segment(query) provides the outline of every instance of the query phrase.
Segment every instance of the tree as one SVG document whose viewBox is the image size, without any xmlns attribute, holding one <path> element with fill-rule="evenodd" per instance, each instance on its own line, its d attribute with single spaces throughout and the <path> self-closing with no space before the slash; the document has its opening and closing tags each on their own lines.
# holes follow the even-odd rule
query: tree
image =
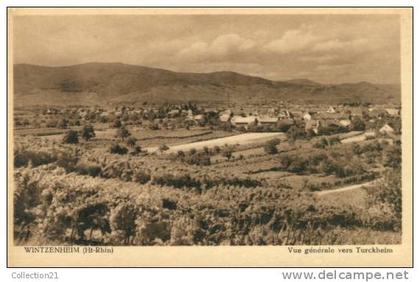
<svg viewBox="0 0 420 282">
<path fill-rule="evenodd" d="M 115 137 L 120 138 L 122 139 L 120 140 L 123 140 L 131 135 L 131 134 L 125 127 L 121 127 L 117 129 L 117 132 Z"/>
<path fill-rule="evenodd" d="M 394 168 L 399 168 L 401 165 L 402 154 L 401 147 L 399 146 L 392 146 L 385 151 L 384 160 L 384 166 Z"/>
<path fill-rule="evenodd" d="M 113 127 L 116 128 L 120 128 L 122 125 L 121 121 L 118 119 L 116 119 L 113 123 Z"/>
<path fill-rule="evenodd" d="M 131 136 L 129 138 L 128 136 L 127 142 L 126 140 L 128 146 L 133 147 L 136 145 L 137 139 L 135 137 Z"/>
<path fill-rule="evenodd" d="M 88 124 L 89 125 L 85 125 L 82 129 L 81 135 L 84 140 L 88 141 L 94 137 L 96 136 L 94 129 L 92 125 Z"/>
<path fill-rule="evenodd" d="M 56 126 L 57 128 L 61 128 L 64 129 L 68 127 L 68 125 L 69 121 L 66 119 L 62 119 L 58 121 Z"/>
<path fill-rule="evenodd" d="M 305 137 L 305 133 L 304 129 L 301 128 L 296 126 L 297 125 L 292 125 L 287 132 L 289 142 L 292 143 L 294 143 L 296 139 L 304 138 Z"/>
<path fill-rule="evenodd" d="M 123 203 L 114 208 L 111 212 L 110 219 L 110 223 L 112 230 L 117 233 L 121 232 L 124 239 L 124 244 L 130 244 L 130 238 L 135 235 L 136 229 L 136 223 L 137 215 L 138 211 L 135 205 L 128 203 Z"/>
<path fill-rule="evenodd" d="M 364 122 L 360 117 L 357 116 L 353 118 L 351 122 L 351 127 L 350 125 L 351 130 L 356 131 L 364 131 L 366 127 L 365 123 Z"/>
<path fill-rule="evenodd" d="M 280 142 L 280 140 L 276 138 L 277 139 L 268 140 L 264 146 L 264 151 L 269 154 L 277 154 L 278 152 L 277 146 Z"/>
<path fill-rule="evenodd" d="M 118 144 L 112 144 L 110 148 L 110 152 L 114 154 L 118 154 L 122 155 L 127 154 L 128 150 L 127 148 Z"/>
<path fill-rule="evenodd" d="M 64 136 L 63 139 L 63 143 L 70 144 L 75 144 L 79 143 L 79 136 L 78 132 L 73 130 L 69 130 Z"/>
<path fill-rule="evenodd" d="M 185 157 L 185 153 L 181 150 L 177 151 L 177 156 L 179 159 L 183 159 Z"/>
<path fill-rule="evenodd" d="M 228 159 L 226 160 L 230 160 L 232 157 L 233 152 L 233 148 L 229 146 L 227 146 L 223 149 L 222 154 L 222 156 L 226 158 Z"/>
<path fill-rule="evenodd" d="M 162 152 L 169 150 L 169 148 L 166 144 L 162 144 L 159 146 L 159 150 Z"/>
</svg>

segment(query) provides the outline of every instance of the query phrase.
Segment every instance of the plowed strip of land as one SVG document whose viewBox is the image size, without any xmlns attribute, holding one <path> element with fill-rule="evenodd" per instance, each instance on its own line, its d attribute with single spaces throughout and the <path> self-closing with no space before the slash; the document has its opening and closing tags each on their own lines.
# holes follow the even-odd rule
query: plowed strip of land
<svg viewBox="0 0 420 282">
<path fill-rule="evenodd" d="M 166 151 L 167 153 L 181 151 L 187 151 L 193 148 L 199 150 L 205 147 L 211 148 L 215 146 L 234 145 L 238 144 L 241 145 L 249 144 L 266 140 L 273 138 L 281 138 L 285 137 L 285 134 L 281 132 L 267 132 L 269 133 L 263 132 L 265 133 L 245 133 L 227 137 L 213 139 L 209 140 L 178 145 L 172 146 Z M 159 149 L 156 147 L 145 148 L 149 153 L 157 151 Z"/>
<path fill-rule="evenodd" d="M 363 187 L 370 187 L 376 184 L 378 180 L 375 180 L 371 181 L 358 184 L 351 185 L 335 189 L 322 191 L 316 192 L 313 193 L 318 196 L 322 196 L 335 193 L 339 193 L 348 191 L 355 190 L 359 189 Z"/>
</svg>

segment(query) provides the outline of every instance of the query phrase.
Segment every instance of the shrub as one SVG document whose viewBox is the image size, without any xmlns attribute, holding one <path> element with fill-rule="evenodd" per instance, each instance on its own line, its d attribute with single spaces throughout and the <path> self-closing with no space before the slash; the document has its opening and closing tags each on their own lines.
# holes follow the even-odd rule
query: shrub
<svg viewBox="0 0 420 282">
<path fill-rule="evenodd" d="M 37 152 L 33 151 L 19 150 L 15 150 L 14 153 L 14 165 L 17 169 L 17 167 L 27 166 L 30 162 L 33 167 L 50 163 L 55 162 L 57 158 L 53 155 L 49 153 L 40 151 Z"/>
<path fill-rule="evenodd" d="M 144 184 L 150 181 L 151 177 L 150 174 L 147 173 L 139 170 L 135 172 L 133 176 L 133 181 L 136 182 L 141 183 L 139 184 Z"/>
<path fill-rule="evenodd" d="M 72 172 L 73 172 L 75 168 L 77 163 L 78 163 L 79 159 L 77 156 L 73 155 L 69 152 L 59 152 L 57 155 L 57 159 L 56 164 L 60 167 L 64 168 L 64 169 L 67 173 Z"/>
<path fill-rule="evenodd" d="M 118 127 L 115 137 L 120 138 L 122 139 L 120 140 L 123 140 L 131 135 L 131 133 L 124 127 L 120 127 L 119 129 Z"/>
<path fill-rule="evenodd" d="M 187 163 L 193 165 L 209 165 L 211 164 L 210 157 L 209 155 L 203 152 L 201 153 L 195 153 L 184 157 L 183 160 Z"/>
<path fill-rule="evenodd" d="M 228 160 L 230 160 L 232 158 L 233 152 L 233 148 L 230 146 L 225 146 L 222 151 L 222 156 L 226 158 Z"/>
<path fill-rule="evenodd" d="M 163 152 L 169 150 L 169 147 L 165 144 L 161 144 L 159 147 L 159 151 Z"/>
<path fill-rule="evenodd" d="M 92 125 L 85 125 L 82 129 L 81 135 L 83 139 L 87 141 L 95 137 L 96 135 L 94 131 L 94 129 Z"/>
<path fill-rule="evenodd" d="M 357 117 L 353 117 L 351 123 L 351 127 L 350 125 L 351 130 L 356 131 L 364 131 L 366 127 L 366 126 L 364 122 L 361 118 L 356 116 Z"/>
<path fill-rule="evenodd" d="M 79 163 L 75 166 L 74 171 L 82 175 L 88 175 L 94 177 L 98 176 L 101 174 L 102 170 L 100 166 L 93 164 L 83 163 Z"/>
<path fill-rule="evenodd" d="M 58 121 L 56 125 L 57 128 L 61 128 L 64 129 L 68 127 L 69 123 L 70 122 L 66 119 L 62 119 Z"/>
<path fill-rule="evenodd" d="M 401 175 L 401 170 L 393 170 L 386 173 L 383 180 L 380 180 L 377 186 L 372 187 L 368 190 L 369 194 L 369 200 L 371 204 L 379 203 L 383 203 L 390 204 L 393 210 L 397 217 L 401 219 L 402 206 Z"/>
<path fill-rule="evenodd" d="M 63 139 L 63 143 L 68 144 L 75 144 L 79 143 L 79 136 L 78 132 L 73 130 L 69 130 L 64 136 Z"/>
<path fill-rule="evenodd" d="M 132 137 L 128 137 L 126 143 L 127 141 L 127 145 L 131 147 L 134 147 L 136 145 L 137 139 L 135 137 L 131 136 Z"/>
<path fill-rule="evenodd" d="M 155 176 L 152 181 L 153 184 L 155 184 L 163 186 L 172 186 L 176 188 L 188 187 L 193 188 L 198 188 L 201 186 L 200 182 L 192 178 L 191 177 L 191 176 L 187 174 L 179 175 L 168 174 L 164 174 L 160 176 Z"/>
<path fill-rule="evenodd" d="M 264 146 L 264 151 L 268 154 L 277 154 L 278 152 L 277 145 L 280 144 L 280 140 L 276 138 L 277 139 L 268 140 Z"/>
<path fill-rule="evenodd" d="M 122 155 L 127 154 L 128 150 L 127 148 L 118 144 L 112 144 L 110 148 L 110 152 L 114 154 L 118 154 Z"/>
<path fill-rule="evenodd" d="M 401 147 L 399 146 L 392 146 L 385 151 L 384 160 L 384 166 L 394 168 L 398 168 L 401 166 L 402 154 Z"/>
<path fill-rule="evenodd" d="M 185 153 L 183 151 L 179 150 L 178 152 L 177 150 L 177 157 L 181 159 L 181 160 L 185 157 Z"/>
<path fill-rule="evenodd" d="M 121 121 L 118 119 L 117 119 L 113 122 L 112 127 L 116 128 L 120 128 L 122 125 Z"/>
<path fill-rule="evenodd" d="M 136 229 L 136 221 L 138 210 L 136 206 L 130 203 L 120 203 L 116 208 L 112 209 L 110 217 L 110 224 L 113 232 L 121 232 L 124 239 L 123 244 L 130 244 L 130 238 L 135 235 Z"/>
</svg>

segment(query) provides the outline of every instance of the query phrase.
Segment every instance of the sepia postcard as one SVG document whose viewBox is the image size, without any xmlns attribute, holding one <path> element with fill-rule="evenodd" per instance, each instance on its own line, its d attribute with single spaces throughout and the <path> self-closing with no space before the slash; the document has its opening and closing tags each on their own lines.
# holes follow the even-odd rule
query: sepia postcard
<svg viewBox="0 0 420 282">
<path fill-rule="evenodd" d="M 8 266 L 13 267 L 200 267 L 412 267 L 412 8 L 92 8 L 8 8 Z"/>
</svg>

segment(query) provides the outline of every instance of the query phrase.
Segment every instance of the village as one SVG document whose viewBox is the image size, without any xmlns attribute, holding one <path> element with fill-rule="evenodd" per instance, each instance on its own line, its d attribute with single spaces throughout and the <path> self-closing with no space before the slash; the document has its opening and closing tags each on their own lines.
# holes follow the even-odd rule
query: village
<svg viewBox="0 0 420 282">
<path fill-rule="evenodd" d="M 300 105 L 281 105 L 276 107 L 248 105 L 244 106 L 227 105 L 218 107 L 212 107 L 205 105 L 199 105 L 190 102 L 185 104 L 171 105 L 144 105 L 139 107 L 127 106 L 121 106 L 109 109 L 103 107 L 71 106 L 63 108 L 59 107 L 33 107 L 30 112 L 32 116 L 28 116 L 28 110 L 21 115 L 15 114 L 14 122 L 17 130 L 25 129 L 60 128 L 64 129 L 73 126 L 80 126 L 87 123 L 95 123 L 102 128 L 101 124 L 120 122 L 122 125 L 148 128 L 153 130 L 182 128 L 191 129 L 197 127 L 209 127 L 213 129 L 221 129 L 226 131 L 253 132 L 286 132 L 292 127 L 301 128 L 308 135 L 327 135 L 352 131 L 368 131 L 370 135 L 380 133 L 390 134 L 395 139 L 400 132 L 400 108 L 396 106 L 378 106 L 370 105 L 350 106 L 341 104 L 336 106 L 318 105 L 301 107 Z"/>
</svg>

